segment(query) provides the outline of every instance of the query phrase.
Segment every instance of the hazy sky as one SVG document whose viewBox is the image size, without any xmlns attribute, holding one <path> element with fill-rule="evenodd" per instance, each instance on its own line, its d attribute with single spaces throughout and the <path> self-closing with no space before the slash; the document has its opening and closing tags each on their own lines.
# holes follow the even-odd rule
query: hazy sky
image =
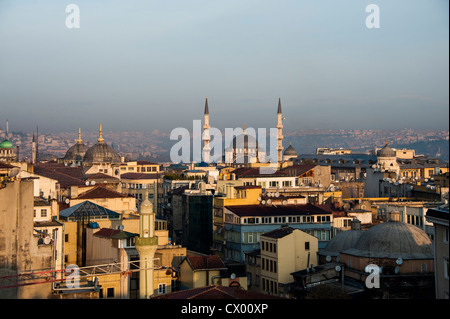
<svg viewBox="0 0 450 319">
<path fill-rule="evenodd" d="M 278 96 L 282 99 L 285 130 L 306 129 L 449 129 L 449 0 L 355 0 L 351 1 L 321 0 L 205 0 L 201 1 L 183 0 L 106 0 L 34 1 L 0 0 L 0 127 L 9 119 L 10 130 L 32 131 L 38 125 L 41 132 L 76 131 L 79 126 L 85 131 L 94 131 L 102 122 L 104 130 L 150 131 L 156 129 L 169 132 L 176 127 L 192 128 L 192 119 L 202 119 L 205 95 L 208 99 L 212 127 L 275 127 Z M 66 28 L 66 5 L 77 4 L 80 10 L 80 29 Z M 366 6 L 373 3 L 380 7 L 380 28 L 366 28 Z"/>
</svg>

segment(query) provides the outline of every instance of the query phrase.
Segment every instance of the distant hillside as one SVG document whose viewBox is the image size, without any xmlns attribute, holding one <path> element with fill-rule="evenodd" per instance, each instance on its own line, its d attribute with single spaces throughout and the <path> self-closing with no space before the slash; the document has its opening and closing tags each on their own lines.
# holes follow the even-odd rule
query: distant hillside
<svg viewBox="0 0 450 319">
<path fill-rule="evenodd" d="M 449 141 L 443 140 L 438 140 L 434 141 L 421 141 L 413 143 L 408 144 L 404 144 L 392 145 L 392 147 L 397 148 L 401 148 L 414 149 L 417 156 L 418 155 L 422 155 L 436 157 L 448 162 L 449 160 Z M 440 152 L 440 156 L 438 156 L 439 154 Z"/>
</svg>

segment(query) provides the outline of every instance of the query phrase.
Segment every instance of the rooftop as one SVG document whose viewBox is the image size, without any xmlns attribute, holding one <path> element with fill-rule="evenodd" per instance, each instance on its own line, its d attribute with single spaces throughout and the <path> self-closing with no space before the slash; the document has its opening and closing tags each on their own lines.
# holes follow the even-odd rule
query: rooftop
<svg viewBox="0 0 450 319">
<path fill-rule="evenodd" d="M 297 204 L 295 205 L 279 205 L 277 206 L 273 205 L 269 206 L 261 205 L 246 205 L 226 206 L 226 209 L 237 215 L 241 217 L 252 216 L 273 216 L 277 215 L 281 216 L 296 215 L 304 215 L 331 214 L 331 212 L 325 210 L 312 204 Z"/>
<path fill-rule="evenodd" d="M 187 256 L 185 260 L 186 260 L 194 271 L 197 270 L 204 270 L 209 269 L 207 270 L 216 269 L 227 269 L 227 268 L 219 256 L 213 255 L 209 255 L 211 256 Z"/>
<path fill-rule="evenodd" d="M 121 215 L 118 213 L 101 206 L 93 203 L 89 201 L 86 201 L 60 211 L 59 216 L 66 219 L 71 218 L 77 218 L 75 219 L 84 218 L 101 218 L 118 219 Z"/>
</svg>

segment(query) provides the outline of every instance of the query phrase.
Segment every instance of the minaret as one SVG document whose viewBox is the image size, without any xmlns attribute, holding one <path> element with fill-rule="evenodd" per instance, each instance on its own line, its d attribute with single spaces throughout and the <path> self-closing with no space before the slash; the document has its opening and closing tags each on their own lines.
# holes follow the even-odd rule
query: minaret
<svg viewBox="0 0 450 319">
<path fill-rule="evenodd" d="M 209 112 L 207 96 L 205 101 L 204 118 L 204 123 L 203 130 L 204 128 L 203 135 L 203 142 L 204 146 L 203 147 L 203 161 L 207 163 L 209 163 L 210 157 L 210 151 L 211 149 L 209 145 L 210 139 L 209 128 L 210 130 L 209 117 Z"/>
<path fill-rule="evenodd" d="M 141 204 L 140 209 L 140 214 L 139 237 L 136 239 L 135 246 L 139 254 L 140 266 L 140 278 L 139 289 L 140 299 L 146 299 L 154 294 L 154 277 L 153 262 L 155 253 L 158 246 L 158 237 L 155 236 L 155 214 L 153 209 L 153 205 L 148 199 L 148 193 L 146 190 L 145 198 Z"/>
<path fill-rule="evenodd" d="M 281 103 L 281 99 L 279 96 L 277 115 L 277 126 L 276 126 L 278 130 L 277 138 L 278 142 L 277 148 L 278 154 L 278 163 L 281 163 L 282 161 L 282 157 L 283 147 L 282 142 L 283 144 L 283 137 L 282 132 L 283 126 L 282 122 L 283 118 L 282 117 Z"/>
<path fill-rule="evenodd" d="M 36 156 L 35 160 L 37 164 L 39 161 L 39 139 L 38 130 L 38 126 L 36 126 L 36 143 L 35 158 Z"/>
<path fill-rule="evenodd" d="M 36 162 L 36 145 L 35 136 L 33 132 L 32 145 L 32 161 L 31 159 L 32 164 L 35 164 Z"/>
</svg>

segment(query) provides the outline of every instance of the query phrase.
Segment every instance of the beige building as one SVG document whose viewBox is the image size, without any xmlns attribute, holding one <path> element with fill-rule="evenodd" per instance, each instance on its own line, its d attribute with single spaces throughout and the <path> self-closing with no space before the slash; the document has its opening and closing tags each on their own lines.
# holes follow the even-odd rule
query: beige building
<svg viewBox="0 0 450 319">
<path fill-rule="evenodd" d="M 12 278 L 12 288 L 0 289 L 0 298 L 25 299 L 44 299 L 51 298 L 52 290 L 52 283 L 44 284 L 35 284 L 38 278 L 18 277 L 19 274 L 40 270 L 52 271 L 62 269 L 62 251 L 63 225 L 51 220 L 50 214 L 46 220 L 34 221 L 33 212 L 34 203 L 33 188 L 33 180 L 11 180 L 0 186 L 0 276 L 17 276 Z M 18 284 L 29 284 L 22 286 Z"/>
<path fill-rule="evenodd" d="M 291 273 L 318 265 L 318 238 L 308 234 L 300 230 L 289 227 L 282 227 L 261 235 L 261 291 L 268 294 L 279 295 L 286 298 L 292 297 L 284 289 L 284 285 L 287 285 L 293 281 Z"/>
<path fill-rule="evenodd" d="M 120 175 L 127 173 L 144 173 L 148 174 L 155 173 L 159 173 L 161 165 L 157 163 L 146 161 L 128 161 L 130 162 L 122 163 L 120 166 Z"/>
<path fill-rule="evenodd" d="M 161 176 L 157 173 L 121 173 L 121 191 L 122 193 L 134 196 L 136 199 L 136 208 L 139 209 L 142 202 L 145 198 L 145 194 L 148 193 L 148 199 L 154 202 L 153 203 L 154 207 L 157 207 L 157 192 L 158 182 Z"/>
<path fill-rule="evenodd" d="M 433 243 L 434 247 L 435 257 L 434 261 L 435 265 L 435 274 L 436 296 L 437 299 L 449 299 L 449 214 L 448 205 L 431 209 L 429 209 L 426 214 L 426 219 L 434 225 L 434 239 Z"/>
</svg>

